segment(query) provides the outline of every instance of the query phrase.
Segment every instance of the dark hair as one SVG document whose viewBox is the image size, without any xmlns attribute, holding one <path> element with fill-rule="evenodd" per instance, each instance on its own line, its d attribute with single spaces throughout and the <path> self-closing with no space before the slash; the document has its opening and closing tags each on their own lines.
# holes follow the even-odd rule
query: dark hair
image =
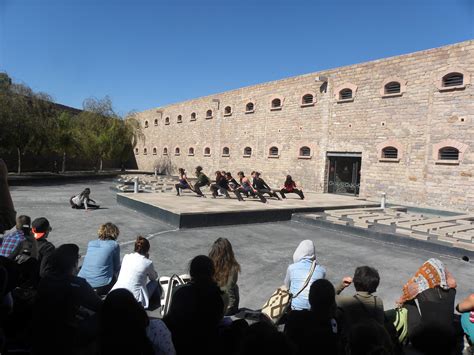
<svg viewBox="0 0 474 355">
<path fill-rule="evenodd" d="M 23 215 L 21 215 L 17 217 L 16 222 L 16 228 L 17 230 L 21 230 L 25 235 L 29 235 L 31 232 L 31 219 L 29 216 Z"/>
<path fill-rule="evenodd" d="M 242 171 L 240 171 L 236 174 L 243 177 L 245 177 L 244 172 Z"/>
<path fill-rule="evenodd" d="M 350 354 L 357 355 L 393 355 L 393 346 L 389 335 L 384 326 L 371 319 L 369 319 L 358 323 L 353 326 L 349 334 L 347 346 L 350 350 Z"/>
<path fill-rule="evenodd" d="M 361 291 L 371 293 L 377 292 L 376 291 L 380 281 L 380 277 L 378 271 L 374 268 L 367 266 L 362 266 L 356 268 L 353 279 L 354 286 L 357 291 Z"/>
<path fill-rule="evenodd" d="M 184 174 L 185 173 L 185 169 L 183 168 L 179 168 L 178 170 L 180 174 Z"/>
<path fill-rule="evenodd" d="M 199 281 L 212 282 L 215 273 L 214 264 L 212 260 L 208 256 L 202 255 L 194 257 L 190 263 L 189 271 L 191 277 L 193 281 Z"/>
<path fill-rule="evenodd" d="M 149 252 L 150 246 L 150 245 L 149 241 L 145 238 L 141 236 L 137 236 L 134 247 L 134 251 L 144 256 Z"/>
<path fill-rule="evenodd" d="M 226 172 L 225 175 L 226 177 L 231 178 L 232 178 L 232 174 L 230 172 Z"/>
<path fill-rule="evenodd" d="M 261 173 L 259 172 L 255 172 L 255 176 L 258 177 L 260 177 Z"/>
<path fill-rule="evenodd" d="M 115 289 L 107 295 L 100 312 L 100 342 L 101 354 L 107 355 L 120 353 L 153 354 L 152 345 L 146 334 L 146 328 L 149 324 L 149 320 L 145 311 L 142 306 L 138 303 L 132 293 L 126 289 Z"/>
<path fill-rule="evenodd" d="M 286 178 L 285 184 L 292 184 L 293 182 L 291 175 L 287 175 Z"/>
<path fill-rule="evenodd" d="M 220 287 L 227 285 L 228 280 L 232 273 L 236 272 L 240 272 L 241 269 L 239 264 L 236 260 L 233 251 L 232 246 L 228 239 L 224 238 L 218 238 L 213 244 L 210 250 L 209 254 L 209 258 L 213 261 L 215 270 L 214 279 Z"/>
<path fill-rule="evenodd" d="M 79 257 L 79 247 L 75 244 L 63 244 L 56 249 L 51 255 L 50 260 L 51 270 L 56 273 L 63 274 L 68 274 L 72 273 L 77 265 Z"/>
<path fill-rule="evenodd" d="M 200 172 L 201 171 L 204 169 L 200 166 L 197 166 L 196 169 L 196 171 Z"/>
<path fill-rule="evenodd" d="M 81 199 L 84 195 L 89 195 L 91 191 L 90 188 L 85 188 L 80 194 Z"/>
<path fill-rule="evenodd" d="M 310 288 L 309 295 L 309 302 L 311 306 L 311 310 L 316 312 L 319 314 L 323 313 L 329 317 L 336 309 L 335 293 L 335 289 L 332 283 L 325 279 L 318 279 L 312 283 Z"/>
</svg>

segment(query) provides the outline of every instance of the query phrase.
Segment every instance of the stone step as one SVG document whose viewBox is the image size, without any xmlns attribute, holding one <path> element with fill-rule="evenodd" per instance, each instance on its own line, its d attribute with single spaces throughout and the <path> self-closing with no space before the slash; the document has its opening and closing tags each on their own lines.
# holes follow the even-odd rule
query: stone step
<svg viewBox="0 0 474 355">
<path fill-rule="evenodd" d="M 463 224 L 463 225 L 452 226 L 452 227 L 441 228 L 435 232 L 435 234 L 440 235 L 451 235 L 454 233 L 469 231 L 474 231 L 474 225 L 467 225 Z"/>
<path fill-rule="evenodd" d="M 421 221 L 402 223 L 404 224 L 399 227 L 412 228 L 415 226 L 425 225 L 427 224 L 443 222 L 454 222 L 459 219 L 462 220 L 470 219 L 474 220 L 474 214 L 466 214 L 464 215 L 459 215 L 455 216 L 447 217 L 429 218 Z"/>
<path fill-rule="evenodd" d="M 440 222 L 438 223 L 434 223 L 426 225 L 416 226 L 411 229 L 418 231 L 427 232 L 428 232 L 437 230 L 441 228 L 455 226 L 455 224 L 447 222 Z"/>
</svg>

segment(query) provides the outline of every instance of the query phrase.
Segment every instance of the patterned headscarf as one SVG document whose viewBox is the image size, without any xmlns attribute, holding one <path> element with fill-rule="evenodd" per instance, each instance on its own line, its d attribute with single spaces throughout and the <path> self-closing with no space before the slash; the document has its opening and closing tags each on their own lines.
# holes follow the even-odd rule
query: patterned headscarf
<svg viewBox="0 0 474 355">
<path fill-rule="evenodd" d="M 398 303 L 401 304 L 413 299 L 419 294 L 424 291 L 438 286 L 446 290 L 450 288 L 456 288 L 456 283 L 453 277 L 446 269 L 443 263 L 439 259 L 431 258 L 422 265 L 415 274 L 403 287 L 403 293 Z"/>
</svg>

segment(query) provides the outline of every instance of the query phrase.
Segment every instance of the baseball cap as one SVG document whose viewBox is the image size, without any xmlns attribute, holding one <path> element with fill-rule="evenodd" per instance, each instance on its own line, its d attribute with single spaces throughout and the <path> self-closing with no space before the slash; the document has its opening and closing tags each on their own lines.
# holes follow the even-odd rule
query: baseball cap
<svg viewBox="0 0 474 355">
<path fill-rule="evenodd" d="M 43 237 L 48 232 L 52 230 L 52 229 L 49 222 L 46 218 L 42 217 L 35 219 L 32 223 L 32 230 L 34 234 L 35 239 L 39 239 Z"/>
</svg>

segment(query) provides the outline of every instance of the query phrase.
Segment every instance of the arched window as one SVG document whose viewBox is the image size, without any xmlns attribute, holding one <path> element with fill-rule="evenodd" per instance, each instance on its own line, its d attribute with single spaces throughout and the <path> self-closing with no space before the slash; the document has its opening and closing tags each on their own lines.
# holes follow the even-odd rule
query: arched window
<svg viewBox="0 0 474 355">
<path fill-rule="evenodd" d="M 226 116 L 230 116 L 232 114 L 232 110 L 231 106 L 226 106 L 224 110 L 224 115 Z"/>
<path fill-rule="evenodd" d="M 206 156 L 210 156 L 211 152 L 211 151 L 209 147 L 206 147 L 204 150 L 204 155 Z"/>
<path fill-rule="evenodd" d="M 188 150 L 188 155 L 190 156 L 194 156 L 194 148 L 192 147 L 191 146 Z"/>
<path fill-rule="evenodd" d="M 170 123 L 170 119 L 171 118 L 167 117 L 165 119 L 165 125 L 169 125 Z"/>
<path fill-rule="evenodd" d="M 144 148 L 143 150 L 143 154 L 146 155 L 147 155 L 147 148 Z"/>
<path fill-rule="evenodd" d="M 182 123 L 182 115 L 178 115 L 177 118 L 177 123 Z"/>
<path fill-rule="evenodd" d="M 462 73 L 454 72 L 443 76 L 442 81 L 442 86 L 445 87 L 449 87 L 462 86 L 464 83 L 464 76 Z"/>
<path fill-rule="evenodd" d="M 244 150 L 243 155 L 247 157 L 250 157 L 252 154 L 252 148 L 250 147 L 245 147 Z"/>
<path fill-rule="evenodd" d="M 169 148 L 165 147 L 163 149 L 163 155 L 168 155 L 168 149 Z"/>
<path fill-rule="evenodd" d="M 139 153 L 139 149 L 137 148 L 135 148 L 135 154 L 138 155 Z"/>
<path fill-rule="evenodd" d="M 177 147 L 175 149 L 175 155 L 178 156 L 180 155 L 180 149 L 181 148 Z"/>
<path fill-rule="evenodd" d="M 149 124 L 148 120 L 145 120 L 144 125 L 145 128 L 148 128 Z"/>
<path fill-rule="evenodd" d="M 281 108 L 281 100 L 278 98 L 276 98 L 272 100 L 271 104 L 271 108 L 273 109 L 277 109 Z"/>
<path fill-rule="evenodd" d="M 304 157 L 310 157 L 311 155 L 311 149 L 309 147 L 305 146 L 304 146 L 300 148 L 299 152 L 299 156 Z"/>
<path fill-rule="evenodd" d="M 438 155 L 438 159 L 441 160 L 459 160 L 459 151 L 457 148 L 451 147 L 447 146 L 449 147 L 444 147 L 440 149 L 439 150 Z"/>
<path fill-rule="evenodd" d="M 195 121 L 196 119 L 196 113 L 194 112 L 192 113 L 191 114 L 191 121 Z"/>
<path fill-rule="evenodd" d="M 314 102 L 314 96 L 311 94 L 307 94 L 302 97 L 302 105 L 308 105 L 308 106 L 313 104 Z"/>
<path fill-rule="evenodd" d="M 158 126 L 158 119 L 154 119 L 154 125 L 157 126 Z"/>
<path fill-rule="evenodd" d="M 211 119 L 213 116 L 212 110 L 207 110 L 206 114 L 206 118 L 209 119 Z"/>
<path fill-rule="evenodd" d="M 384 94 L 388 95 L 393 94 L 397 94 L 401 93 L 401 86 L 400 82 L 393 81 L 388 83 L 384 86 Z"/>
<path fill-rule="evenodd" d="M 382 149 L 382 158 L 387 159 L 398 159 L 398 149 L 392 146 L 389 146 Z"/>
<path fill-rule="evenodd" d="M 348 88 L 344 88 L 346 89 L 342 89 L 339 93 L 339 99 L 342 100 L 348 100 L 353 98 L 353 93 L 352 89 Z"/>
<path fill-rule="evenodd" d="M 153 155 L 157 155 L 157 149 L 155 146 L 153 149 Z"/>
<path fill-rule="evenodd" d="M 222 151 L 222 156 L 229 156 L 230 154 L 230 149 L 228 147 L 224 147 Z"/>
<path fill-rule="evenodd" d="M 278 147 L 274 146 L 272 146 L 269 150 L 269 156 L 274 156 L 272 157 L 278 156 L 279 152 L 279 151 Z"/>
<path fill-rule="evenodd" d="M 250 102 L 246 104 L 246 113 L 253 113 L 254 111 L 254 103 L 252 102 Z"/>
</svg>

